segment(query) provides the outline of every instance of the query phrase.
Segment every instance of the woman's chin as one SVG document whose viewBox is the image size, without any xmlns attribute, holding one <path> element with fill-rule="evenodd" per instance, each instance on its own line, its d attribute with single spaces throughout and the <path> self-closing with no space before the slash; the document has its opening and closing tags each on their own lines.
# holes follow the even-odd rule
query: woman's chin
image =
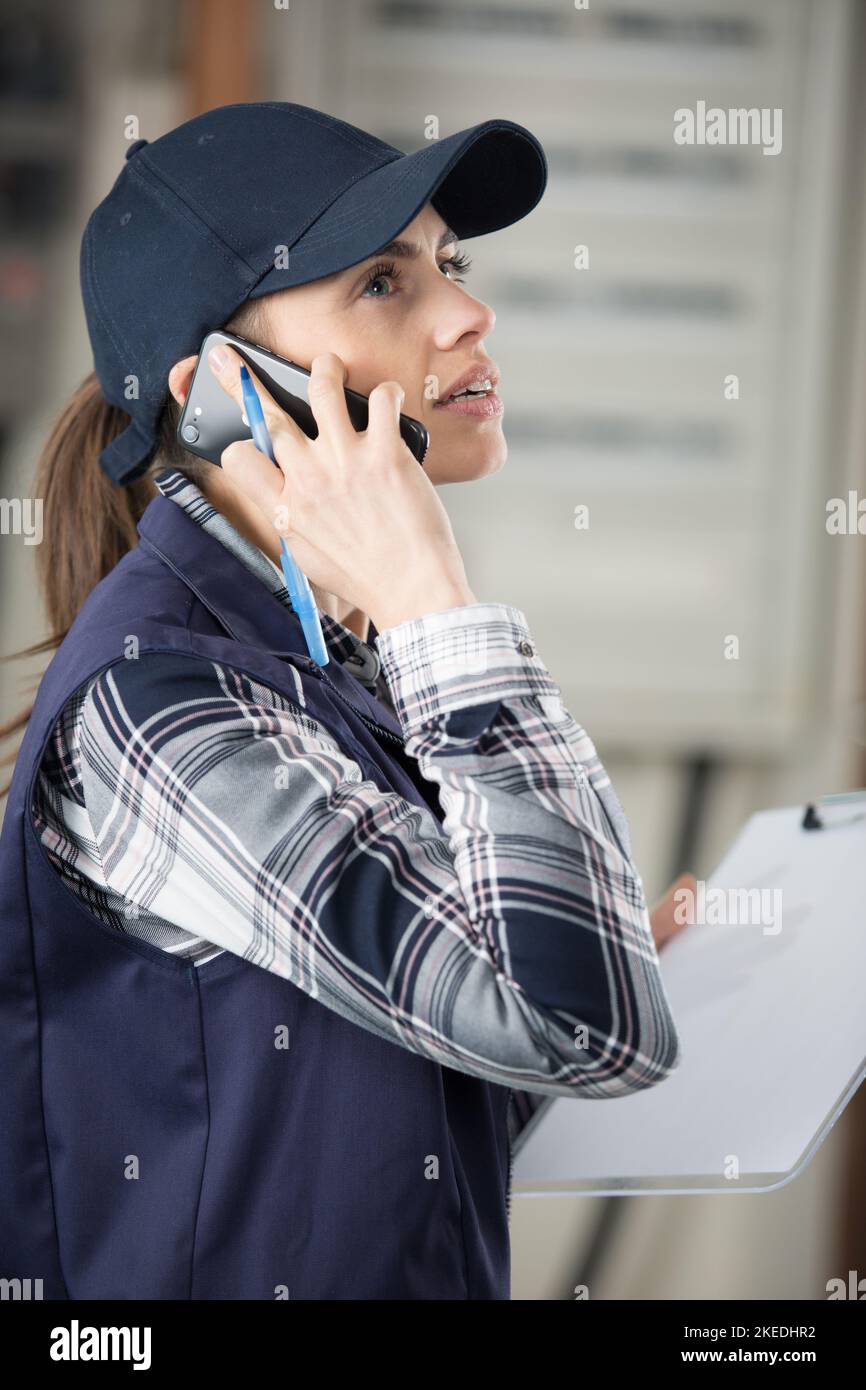
<svg viewBox="0 0 866 1390">
<path fill-rule="evenodd" d="M 496 473 L 503 467 L 507 457 L 507 445 L 503 435 L 496 439 L 477 443 L 473 449 L 454 450 L 449 457 L 445 452 L 434 451 L 432 443 L 424 465 L 426 473 L 434 485 L 456 483 L 481 479 Z"/>
</svg>

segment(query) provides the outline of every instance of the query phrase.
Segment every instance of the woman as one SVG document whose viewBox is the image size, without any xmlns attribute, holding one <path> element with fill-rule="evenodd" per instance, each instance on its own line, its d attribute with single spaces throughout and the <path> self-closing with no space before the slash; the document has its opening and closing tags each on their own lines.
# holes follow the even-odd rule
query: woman
<svg viewBox="0 0 866 1390">
<path fill-rule="evenodd" d="M 269 103 L 221 108 L 130 150 L 125 168 L 84 231 L 81 281 L 96 369 L 55 429 L 40 470 L 49 612 L 60 646 L 42 680 L 16 765 L 2 839 L 5 1092 L 2 1102 L 5 1276 L 40 1275 L 48 1298 L 509 1298 L 509 1137 L 521 1119 L 514 1097 L 616 1097 L 658 1083 L 678 1064 L 678 1042 L 624 817 L 590 739 L 570 716 L 517 608 L 475 598 L 436 486 L 497 472 L 506 458 L 497 370 L 486 349 L 494 313 L 463 287 L 467 264 L 455 238 L 492 231 L 530 212 L 543 191 L 547 166 L 536 138 L 512 122 L 490 121 L 408 156 L 309 107 Z M 279 468 L 244 441 L 229 446 L 218 469 L 180 450 L 174 432 L 204 334 L 221 324 L 310 369 L 317 438 L 310 441 L 260 388 Z M 314 587 L 330 659 L 325 669 L 311 662 L 278 569 L 280 533 Z M 427 425 L 431 447 L 421 469 L 397 432 L 400 409 Z M 207 364 L 240 409 L 238 355 L 229 349 Z M 346 413 L 343 383 L 370 396 L 369 427 L 356 434 Z"/>
</svg>

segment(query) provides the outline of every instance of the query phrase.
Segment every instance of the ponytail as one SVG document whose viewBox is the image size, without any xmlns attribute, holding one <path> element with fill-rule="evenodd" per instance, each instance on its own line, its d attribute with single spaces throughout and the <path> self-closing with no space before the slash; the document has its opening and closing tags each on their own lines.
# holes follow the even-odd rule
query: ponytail
<svg viewBox="0 0 866 1390">
<path fill-rule="evenodd" d="M 214 465 L 192 455 L 179 444 L 175 435 L 181 407 L 169 393 L 160 419 L 158 452 L 144 475 L 122 488 L 111 480 L 99 465 L 99 453 L 130 424 L 128 414 L 104 400 L 96 374 L 92 372 L 82 383 L 55 424 L 37 464 L 34 496 L 43 500 L 43 539 L 36 549 L 37 576 L 49 627 L 49 636 L 27 648 L 0 657 L 3 662 L 53 652 L 63 640 L 90 592 L 138 542 L 137 523 L 157 491 L 153 476 L 170 466 L 201 485 Z M 225 327 L 229 330 L 260 342 L 266 341 L 267 317 L 263 300 L 246 301 Z M 33 710 L 33 698 L 26 707 L 0 726 L 0 742 L 25 729 Z M 17 749 L 0 760 L 0 768 L 14 764 Z M 12 780 L 0 788 L 0 799 L 8 793 Z M 42 672 L 29 690 L 34 697 Z"/>
<path fill-rule="evenodd" d="M 54 425 L 38 463 L 33 492 L 43 505 L 43 533 L 35 556 L 39 586 L 49 626 L 49 636 L 31 646 L 0 658 L 4 661 L 36 656 L 58 648 L 91 590 L 137 542 L 137 522 L 156 489 L 151 476 L 167 465 L 162 460 L 151 465 L 146 474 L 123 489 L 113 482 L 98 464 L 99 454 L 130 423 L 127 414 L 104 400 L 96 374 L 92 372 L 82 383 Z M 25 728 L 34 707 L 32 702 L 0 727 L 0 739 L 6 739 Z M 171 406 L 166 406 L 162 423 L 164 434 L 178 408 L 171 397 Z M 0 760 L 0 767 L 14 763 L 15 753 Z M 0 789 L 0 798 L 9 791 L 9 782 Z"/>
</svg>

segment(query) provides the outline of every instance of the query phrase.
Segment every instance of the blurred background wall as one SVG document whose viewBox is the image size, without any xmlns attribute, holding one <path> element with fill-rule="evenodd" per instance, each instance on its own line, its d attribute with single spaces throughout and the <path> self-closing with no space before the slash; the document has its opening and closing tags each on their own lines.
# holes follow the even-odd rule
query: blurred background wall
<svg viewBox="0 0 866 1390">
<path fill-rule="evenodd" d="M 529 125 L 549 152 L 550 185 L 536 212 L 514 227 L 474 243 L 471 291 L 495 307 L 499 319 L 488 346 L 501 367 L 510 462 L 495 479 L 443 489 L 476 594 L 521 606 L 575 717 L 589 729 L 629 814 L 637 858 L 651 902 L 684 867 L 706 878 L 750 811 L 865 785 L 864 537 L 827 534 L 827 500 L 866 495 L 862 382 L 866 368 L 866 16 L 859 0 L 590 0 L 353 0 L 81 0 L 74 6 L 19 0 L 0 19 L 0 319 L 0 497 L 30 498 L 36 453 L 62 403 L 92 366 L 78 291 L 78 246 L 86 217 L 119 173 L 130 139 L 156 137 L 199 110 L 233 101 L 279 98 L 324 108 L 407 150 L 421 148 L 436 117 L 441 136 L 496 115 Z M 824 1298 L 827 1278 L 866 1265 L 866 1106 L 861 1092 L 803 1175 L 782 1190 L 761 1196 L 518 1199 L 513 1204 L 514 1298 L 560 1299 L 586 1281 L 592 1298 Z M 782 149 L 675 144 L 673 112 L 706 107 L 782 109 Z M 0 651 L 7 653 L 44 636 L 32 551 L 19 534 L 0 536 Z M 19 707 L 38 666 L 0 665 L 0 719 Z"/>
</svg>

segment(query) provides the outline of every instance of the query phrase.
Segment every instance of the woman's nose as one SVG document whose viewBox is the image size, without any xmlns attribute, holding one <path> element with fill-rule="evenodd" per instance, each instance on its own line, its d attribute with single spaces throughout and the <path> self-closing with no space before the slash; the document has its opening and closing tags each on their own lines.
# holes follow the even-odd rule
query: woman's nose
<svg viewBox="0 0 866 1390">
<path fill-rule="evenodd" d="M 483 338 L 492 332 L 496 318 L 495 311 L 483 301 L 465 293 L 446 295 L 438 306 L 436 331 L 437 347 L 446 351 L 467 334 Z"/>
</svg>

